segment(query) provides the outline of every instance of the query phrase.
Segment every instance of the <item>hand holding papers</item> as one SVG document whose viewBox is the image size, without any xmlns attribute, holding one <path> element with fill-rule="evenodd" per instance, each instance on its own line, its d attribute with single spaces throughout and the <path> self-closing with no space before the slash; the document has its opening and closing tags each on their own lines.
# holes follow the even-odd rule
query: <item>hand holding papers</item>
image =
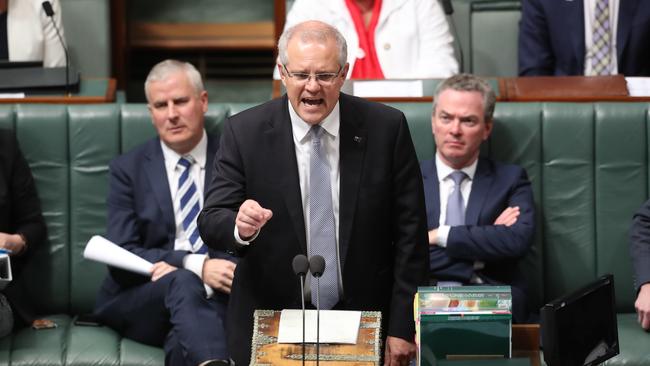
<svg viewBox="0 0 650 366">
<path fill-rule="evenodd" d="M 361 320 L 361 311 L 321 310 L 320 343 L 356 344 Z M 302 343 L 302 311 L 299 309 L 294 310 L 284 309 L 281 314 L 278 335 L 278 343 Z M 316 343 L 316 310 L 306 310 L 305 342 L 310 343 Z"/>
<path fill-rule="evenodd" d="M 134 254 L 129 251 L 122 248 L 101 236 L 95 235 L 88 242 L 83 254 L 84 258 L 106 264 L 115 267 L 147 276 L 151 275 L 151 269 L 153 264 Z"/>
</svg>

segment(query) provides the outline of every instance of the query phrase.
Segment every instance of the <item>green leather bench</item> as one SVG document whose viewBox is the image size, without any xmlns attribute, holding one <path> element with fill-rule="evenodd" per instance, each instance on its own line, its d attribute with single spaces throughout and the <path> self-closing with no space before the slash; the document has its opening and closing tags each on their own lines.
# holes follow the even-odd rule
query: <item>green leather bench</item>
<svg viewBox="0 0 650 366">
<path fill-rule="evenodd" d="M 495 131 L 483 152 L 497 159 L 519 163 L 527 169 L 532 181 L 538 213 L 538 228 L 534 248 L 522 264 L 531 284 L 533 304 L 537 307 L 605 273 L 615 274 L 621 355 L 610 361 L 617 365 L 650 365 L 650 334 L 643 332 L 635 322 L 632 271 L 627 246 L 627 234 L 632 214 L 648 196 L 650 177 L 648 158 L 650 151 L 650 105 L 630 103 L 585 103 L 581 104 L 501 103 L 497 105 Z M 23 291 L 36 305 L 40 314 L 57 322 L 59 328 L 47 330 L 22 329 L 0 340 L 0 365 L 162 365 L 164 356 L 162 350 L 124 339 L 108 328 L 73 325 L 74 315 L 91 312 L 96 291 L 105 273 L 105 267 L 82 259 L 83 246 L 92 235 L 105 233 L 108 162 L 115 156 L 155 135 L 144 104 L 104 105 L 0 105 L 0 128 L 14 129 L 35 177 L 48 227 L 49 241 L 37 249 L 19 281 Z M 434 149 L 430 128 L 430 105 L 426 103 L 394 103 L 406 114 L 420 160 L 433 157 Z M 208 113 L 208 130 L 219 130 L 225 118 L 250 106 L 241 104 L 211 104 Z"/>
</svg>

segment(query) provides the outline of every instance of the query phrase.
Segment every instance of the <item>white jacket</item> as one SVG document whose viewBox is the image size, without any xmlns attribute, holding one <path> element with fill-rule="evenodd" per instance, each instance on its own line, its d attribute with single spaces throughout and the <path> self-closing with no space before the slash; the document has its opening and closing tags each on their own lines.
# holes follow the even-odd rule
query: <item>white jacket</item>
<svg viewBox="0 0 650 366">
<path fill-rule="evenodd" d="M 65 53 L 57 35 L 51 19 L 46 16 L 41 4 L 44 0 L 8 0 L 7 25 L 8 51 L 10 61 L 43 61 L 43 67 L 65 66 Z M 54 13 L 53 17 L 64 39 L 64 34 L 59 0 L 50 0 Z"/>
<path fill-rule="evenodd" d="M 379 19 L 375 33 L 375 48 L 385 78 L 411 78 L 415 79 L 432 78 L 445 78 L 459 72 L 458 63 L 454 56 L 453 39 L 443 11 L 438 0 L 383 0 Z M 357 56 L 363 53 L 358 44 L 358 38 L 352 18 L 343 0 L 296 0 L 288 13 L 285 28 L 307 20 L 320 20 L 337 28 L 346 38 L 348 49 L 348 61 L 350 65 L 349 78 Z"/>
</svg>

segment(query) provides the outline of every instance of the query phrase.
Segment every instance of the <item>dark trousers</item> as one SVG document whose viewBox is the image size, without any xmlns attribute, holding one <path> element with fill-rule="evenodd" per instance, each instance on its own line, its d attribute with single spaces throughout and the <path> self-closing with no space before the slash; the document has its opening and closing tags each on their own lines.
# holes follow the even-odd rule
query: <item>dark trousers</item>
<svg viewBox="0 0 650 366">
<path fill-rule="evenodd" d="M 228 299 L 225 294 L 217 292 L 208 300 L 202 282 L 194 273 L 184 269 L 178 269 L 164 276 L 158 280 L 133 287 L 121 292 L 94 311 L 100 320 L 126 337 L 145 344 L 159 347 L 164 345 L 166 365 L 180 365 L 195 366 L 209 359 L 229 359 L 224 322 Z"/>
</svg>

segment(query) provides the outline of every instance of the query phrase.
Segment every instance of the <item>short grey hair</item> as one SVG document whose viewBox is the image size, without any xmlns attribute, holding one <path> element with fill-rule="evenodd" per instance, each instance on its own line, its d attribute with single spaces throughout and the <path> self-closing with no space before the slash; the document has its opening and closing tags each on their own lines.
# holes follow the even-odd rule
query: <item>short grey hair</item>
<svg viewBox="0 0 650 366">
<path fill-rule="evenodd" d="M 167 59 L 157 64 L 152 68 L 147 77 L 144 85 L 145 95 L 148 101 L 149 97 L 149 87 L 151 83 L 165 80 L 171 75 L 178 72 L 184 72 L 193 89 L 197 95 L 205 91 L 201 76 L 197 69 L 190 63 L 171 59 Z"/>
<path fill-rule="evenodd" d="M 450 90 L 468 92 L 477 92 L 481 94 L 483 98 L 484 112 L 484 117 L 486 122 L 492 121 L 496 102 L 496 95 L 492 88 L 486 80 L 477 76 L 470 74 L 457 74 L 441 82 L 436 88 L 434 96 L 432 113 L 435 113 L 438 99 L 441 94 L 446 90 Z"/>
<path fill-rule="evenodd" d="M 289 41 L 295 36 L 300 36 L 300 40 L 305 43 L 310 42 L 324 43 L 329 39 L 334 39 L 338 50 L 338 61 L 341 68 L 343 68 L 347 62 L 347 44 L 343 35 L 334 27 L 326 23 L 318 21 L 307 21 L 295 25 L 286 29 L 282 34 L 278 42 L 278 53 L 280 62 L 285 66 L 289 63 L 287 51 Z M 316 26 L 319 22 L 320 26 Z"/>
</svg>

